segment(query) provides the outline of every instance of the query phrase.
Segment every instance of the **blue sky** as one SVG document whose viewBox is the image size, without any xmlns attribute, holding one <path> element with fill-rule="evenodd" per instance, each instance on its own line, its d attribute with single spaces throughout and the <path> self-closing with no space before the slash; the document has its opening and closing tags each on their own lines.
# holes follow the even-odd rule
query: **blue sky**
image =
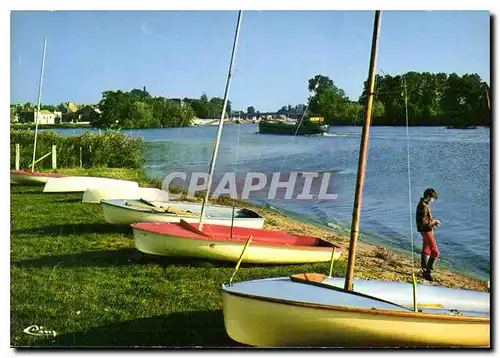
<svg viewBox="0 0 500 358">
<path fill-rule="evenodd" d="M 66 100 L 81 103 L 98 103 L 104 90 L 128 90 L 145 86 L 152 96 L 179 97 L 199 97 L 204 91 L 210 97 L 223 95 L 237 16 L 237 12 L 205 11 L 93 11 L 21 12 L 11 12 L 11 103 L 28 101 L 36 102 L 43 38 L 48 37 L 42 104 L 57 104 Z M 373 23 L 373 11 L 244 11 L 230 94 L 233 109 L 245 109 L 251 105 L 261 111 L 272 111 L 288 104 L 307 103 L 307 80 L 317 74 L 329 76 L 352 99 L 358 98 L 367 75 Z M 382 15 L 377 73 L 396 74 L 412 71 L 478 73 L 485 82 L 490 82 L 490 15 L 485 11 L 384 11 Z"/>
</svg>

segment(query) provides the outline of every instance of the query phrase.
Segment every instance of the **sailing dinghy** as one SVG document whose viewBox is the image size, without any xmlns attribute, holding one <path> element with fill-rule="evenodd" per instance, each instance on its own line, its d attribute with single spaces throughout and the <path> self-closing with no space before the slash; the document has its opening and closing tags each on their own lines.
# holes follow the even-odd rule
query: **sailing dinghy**
<svg viewBox="0 0 500 358">
<path fill-rule="evenodd" d="M 259 264 L 288 264 L 326 262 L 330 261 L 333 253 L 335 258 L 339 258 L 343 251 L 341 247 L 311 236 L 293 234 L 283 231 L 263 229 L 247 228 L 205 224 L 202 231 L 198 229 L 198 225 L 182 220 L 178 223 L 173 224 L 157 223 L 140 223 L 132 224 L 135 245 L 138 250 L 144 253 L 167 256 L 186 257 L 195 257 L 201 259 L 237 262 L 249 237 L 253 239 L 243 257 L 243 262 Z"/>
<path fill-rule="evenodd" d="M 11 179 L 10 177 L 11 184 L 38 185 L 46 183 L 49 178 L 60 178 L 65 176 L 57 173 L 51 173 L 35 172 L 35 164 L 44 158 L 45 156 L 37 160 L 36 159 L 36 155 L 37 139 L 39 119 L 37 113 L 39 114 L 41 103 L 42 90 L 45 59 L 47 42 L 47 38 L 44 38 L 39 84 L 38 91 L 38 96 L 36 110 L 34 114 L 35 122 L 35 129 L 33 151 L 33 159 L 31 165 L 31 171 L 19 170 L 18 169 L 10 171 Z"/>
<path fill-rule="evenodd" d="M 227 225 L 215 225 L 211 212 L 215 206 L 208 205 L 208 201 L 224 119 L 226 112 L 232 67 L 238 38 L 241 19 L 241 11 L 239 11 L 224 97 L 224 102 L 209 170 L 207 187 L 199 216 L 192 219 L 196 224 L 187 222 L 183 219 L 178 223 L 142 223 L 132 224 L 135 245 L 138 250 L 145 253 L 169 256 L 193 257 L 211 260 L 222 260 L 234 262 L 263 263 L 296 263 L 329 261 L 332 256 L 340 256 L 342 249 L 331 244 L 310 236 L 296 235 L 281 231 L 277 231 L 255 228 L 241 227 L 248 219 L 237 220 L 242 211 L 247 209 L 234 210 L 230 207 L 218 207 L 219 211 L 227 210 L 227 219 L 219 221 Z M 243 247 L 248 248 L 248 253 L 241 254 Z M 263 218 L 259 218 L 259 223 L 263 223 Z M 251 239 L 254 243 L 249 245 Z"/>
<path fill-rule="evenodd" d="M 65 176 L 63 174 L 55 173 L 34 172 L 22 170 L 10 170 L 10 179 L 11 183 L 15 184 L 34 185 L 41 185 L 46 183 L 49 178 L 61 178 Z"/>
<path fill-rule="evenodd" d="M 223 312 L 226 331 L 233 340 L 249 345 L 263 347 L 327 346 L 385 347 L 421 347 L 488 347 L 490 343 L 490 326 L 489 293 L 439 288 L 422 288 L 413 276 L 412 292 L 399 284 L 384 282 L 353 284 L 353 277 L 365 168 L 365 164 L 374 92 L 376 55 L 380 18 L 380 11 L 376 11 L 375 15 L 365 114 L 355 195 L 347 271 L 342 287 L 337 287 L 339 282 L 316 273 L 249 281 L 231 284 L 234 273 L 228 285 L 222 285 Z M 240 255 L 245 256 L 245 247 Z M 408 307 L 409 302 L 413 302 L 412 307 Z"/>
<path fill-rule="evenodd" d="M 224 323 L 228 335 L 237 342 L 260 347 L 334 346 L 349 347 L 370 346 L 400 346 L 413 347 L 422 346 L 471 347 L 489 346 L 490 338 L 489 294 L 484 293 L 428 286 L 426 294 L 420 292 L 417 307 L 424 301 L 433 304 L 422 305 L 417 312 L 405 306 L 411 298 L 411 284 L 409 284 L 410 295 L 405 299 L 408 290 L 398 291 L 402 286 L 383 283 L 379 287 L 373 286 L 374 290 L 385 288 L 387 300 L 371 296 L 358 291 L 346 291 L 333 285 L 303 280 L 295 280 L 289 277 L 280 277 L 223 285 L 222 292 Z M 463 304 L 464 298 L 471 301 L 462 309 L 457 308 Z"/>
<path fill-rule="evenodd" d="M 82 202 L 87 203 L 99 203 L 103 200 L 118 199 L 135 199 L 140 198 L 149 201 L 158 201 L 169 202 L 169 197 L 168 192 L 155 188 L 145 188 L 143 187 L 131 188 L 119 186 L 109 186 L 105 187 L 95 187 L 89 188 L 83 193 Z"/>
<path fill-rule="evenodd" d="M 142 222 L 178 223 L 181 219 L 191 223 L 197 223 L 200 219 L 202 205 L 198 203 L 186 202 L 175 202 L 149 201 L 142 199 L 116 199 L 114 200 L 105 200 L 101 201 L 105 219 L 108 223 L 117 224 L 130 224 Z M 264 218 L 255 211 L 244 208 L 235 207 L 233 213 L 233 208 L 229 206 L 217 205 L 207 205 L 206 218 L 206 223 L 228 226 L 235 225 L 233 226 L 252 228 L 262 228 L 264 223 Z"/>
<path fill-rule="evenodd" d="M 55 178 L 48 178 L 44 187 L 43 192 L 46 193 L 80 192 L 85 192 L 88 188 L 111 187 L 120 187 L 124 189 L 134 189 L 138 187 L 138 183 L 134 181 L 131 181 L 115 179 L 99 177 L 81 176 L 67 176 L 69 177 Z"/>
</svg>

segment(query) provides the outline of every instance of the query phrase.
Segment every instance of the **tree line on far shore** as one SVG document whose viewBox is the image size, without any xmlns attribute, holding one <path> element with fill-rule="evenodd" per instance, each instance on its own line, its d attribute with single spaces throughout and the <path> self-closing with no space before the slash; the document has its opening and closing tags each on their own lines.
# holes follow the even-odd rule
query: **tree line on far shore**
<svg viewBox="0 0 500 358">
<path fill-rule="evenodd" d="M 376 75 L 376 85 L 372 124 L 393 126 L 406 125 L 406 97 L 408 105 L 409 124 L 423 126 L 456 126 L 491 125 L 487 83 L 481 80 L 479 74 L 465 74 L 461 76 L 456 74 L 408 72 L 402 75 Z M 100 128 L 149 128 L 190 126 L 194 118 L 220 118 L 224 100 L 218 97 L 208 98 L 204 92 L 200 98 L 175 98 L 153 97 L 144 89 L 134 89 L 130 91 L 104 91 L 95 111 L 87 112 L 91 127 Z M 307 117 L 320 116 L 325 118 L 325 122 L 331 125 L 359 125 L 363 124 L 364 105 L 367 89 L 367 82 L 365 82 L 363 91 L 358 100 L 353 101 L 327 76 L 317 75 L 307 81 L 310 93 Z M 294 106 L 283 106 L 274 116 L 289 116 L 299 119 L 307 106 L 301 104 Z M 260 112 L 253 106 L 249 106 L 246 113 L 242 111 L 232 111 L 229 100 L 225 116 L 261 116 Z M 41 109 L 65 111 L 63 104 L 58 106 L 44 105 Z M 28 103 L 20 107 L 22 111 L 33 111 L 34 105 Z M 11 121 L 19 109 L 17 105 L 11 105 Z"/>
<path fill-rule="evenodd" d="M 115 127 L 124 128 L 142 128 L 175 127 L 190 126 L 193 118 L 215 118 L 220 117 L 222 110 L 223 100 L 216 97 L 210 99 L 204 94 L 198 99 L 187 98 L 181 99 L 177 98 L 153 97 L 144 89 L 142 90 L 138 89 L 134 89 L 129 92 L 117 91 L 104 91 L 101 100 L 98 104 L 101 114 L 91 118 L 91 126 L 99 128 L 111 128 Z M 228 113 L 230 110 L 230 103 L 228 103 Z"/>
<path fill-rule="evenodd" d="M 489 126 L 491 122 L 489 106 L 489 89 L 487 83 L 481 80 L 479 74 L 465 74 L 461 76 L 456 74 L 408 72 L 402 75 L 393 76 L 389 75 L 376 75 L 375 99 L 373 106 L 373 125 L 401 126 L 406 124 L 406 108 L 405 97 L 408 104 L 408 111 L 409 125 L 428 126 L 456 126 L 460 127 L 478 125 Z M 325 76 L 317 75 L 309 80 L 310 102 L 310 114 L 324 116 L 326 123 L 334 125 L 346 125 L 361 124 L 363 120 L 364 106 L 367 90 L 367 82 L 364 83 L 364 89 L 358 101 L 352 101 L 346 96 L 344 91 L 336 86 L 332 80 Z"/>
</svg>

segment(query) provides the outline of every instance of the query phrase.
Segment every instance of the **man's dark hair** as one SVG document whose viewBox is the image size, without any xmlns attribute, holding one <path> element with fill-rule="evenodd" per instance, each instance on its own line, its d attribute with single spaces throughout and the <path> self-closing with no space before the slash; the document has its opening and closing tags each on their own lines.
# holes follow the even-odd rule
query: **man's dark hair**
<svg viewBox="0 0 500 358">
<path fill-rule="evenodd" d="M 429 188 L 424 191 L 423 197 L 426 198 L 430 196 L 436 199 L 438 198 L 438 194 L 433 188 Z"/>
</svg>

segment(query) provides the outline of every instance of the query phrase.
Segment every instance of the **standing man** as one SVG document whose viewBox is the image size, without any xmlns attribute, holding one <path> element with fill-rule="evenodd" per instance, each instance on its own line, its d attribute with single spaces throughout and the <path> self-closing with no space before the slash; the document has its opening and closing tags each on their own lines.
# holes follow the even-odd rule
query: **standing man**
<svg viewBox="0 0 500 358">
<path fill-rule="evenodd" d="M 433 201 L 438 198 L 438 193 L 433 188 L 429 188 L 424 191 L 423 196 L 418 203 L 416 211 L 416 218 L 417 230 L 421 233 L 423 241 L 421 257 L 421 266 L 424 278 L 429 281 L 433 281 L 431 274 L 434 268 L 434 263 L 438 260 L 439 252 L 434 236 L 434 226 L 440 226 L 440 221 L 432 218 L 431 212 L 428 206 Z"/>
</svg>

